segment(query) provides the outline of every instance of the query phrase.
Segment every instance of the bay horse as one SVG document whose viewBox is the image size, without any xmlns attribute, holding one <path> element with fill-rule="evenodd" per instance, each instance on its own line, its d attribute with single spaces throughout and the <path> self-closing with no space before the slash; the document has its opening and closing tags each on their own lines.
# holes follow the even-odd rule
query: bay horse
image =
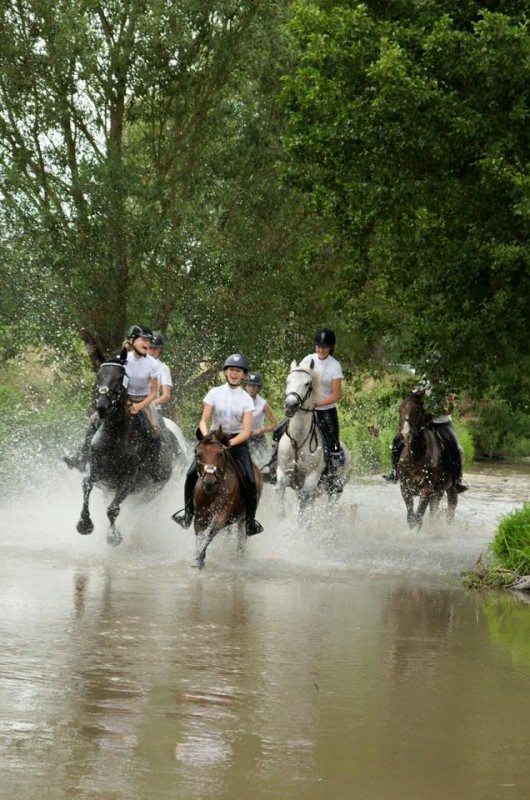
<svg viewBox="0 0 530 800">
<path fill-rule="evenodd" d="M 146 489 L 156 492 L 163 487 L 171 475 L 173 464 L 173 451 L 165 436 L 160 439 L 160 467 L 157 475 L 157 460 L 152 439 L 146 431 L 138 415 L 131 415 L 129 411 L 130 402 L 127 394 L 128 379 L 124 365 L 118 360 L 110 360 L 100 365 L 96 378 L 96 409 L 101 422 L 92 439 L 88 453 L 87 472 L 83 480 L 83 504 L 80 517 L 76 527 L 78 532 L 84 535 L 92 533 L 94 528 L 89 509 L 89 501 L 92 490 L 95 485 L 115 493 L 106 511 L 110 526 L 107 533 L 107 544 L 116 545 L 121 543 L 122 537 L 115 524 L 123 502 L 130 493 Z"/>
<path fill-rule="evenodd" d="M 447 519 L 453 521 L 458 499 L 458 492 L 453 486 L 453 482 L 448 461 L 444 456 L 444 449 L 431 424 L 432 416 L 425 411 L 421 392 L 413 392 L 402 401 L 400 412 L 400 430 L 404 445 L 400 455 L 397 471 L 402 496 L 406 505 L 408 525 L 412 528 L 416 526 L 420 529 L 427 506 L 433 515 L 438 509 L 443 495 L 447 493 Z M 417 495 L 419 498 L 416 512 L 414 508 L 414 499 Z"/>
<path fill-rule="evenodd" d="M 286 382 L 284 410 L 289 423 L 278 444 L 277 479 L 276 489 L 280 496 L 280 513 L 284 514 L 284 497 L 287 486 L 293 488 L 297 492 L 301 514 L 317 494 L 324 492 L 330 497 L 336 497 L 348 481 L 351 471 L 351 457 L 349 451 L 341 444 L 341 449 L 344 454 L 344 464 L 338 467 L 335 476 L 331 475 L 326 468 L 326 459 L 323 436 L 318 424 L 316 414 L 312 408 L 313 403 L 318 402 L 320 398 L 319 374 L 316 370 L 314 357 L 308 356 L 299 365 L 293 360 Z"/>
<path fill-rule="evenodd" d="M 234 523 L 238 524 L 238 549 L 242 551 L 246 538 L 246 512 L 244 498 L 238 471 L 227 444 L 230 437 L 220 428 L 205 435 L 198 428 L 197 435 L 199 441 L 195 448 L 198 477 L 194 490 L 194 527 L 196 538 L 196 554 L 191 566 L 200 569 L 204 568 L 206 551 L 210 543 L 221 529 Z M 261 495 L 263 481 L 259 468 L 254 464 L 258 502 Z"/>
</svg>

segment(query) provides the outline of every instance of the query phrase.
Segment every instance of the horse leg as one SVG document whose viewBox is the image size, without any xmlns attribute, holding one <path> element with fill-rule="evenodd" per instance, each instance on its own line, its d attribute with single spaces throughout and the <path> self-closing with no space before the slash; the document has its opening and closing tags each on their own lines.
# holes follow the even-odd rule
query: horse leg
<svg viewBox="0 0 530 800">
<path fill-rule="evenodd" d="M 278 511 L 280 518 L 285 518 L 285 490 L 288 484 L 288 480 L 286 474 L 280 469 L 278 469 L 277 474 L 277 481 L 276 485 L 275 490 L 279 498 L 278 507 Z"/>
<path fill-rule="evenodd" d="M 414 528 L 418 523 L 417 516 L 414 511 L 414 495 L 409 489 L 405 487 L 401 483 L 401 492 L 403 499 L 405 503 L 407 514 L 407 522 L 410 528 Z M 418 524 L 421 526 L 421 517 Z"/>
<path fill-rule="evenodd" d="M 115 526 L 116 520 L 120 512 L 120 507 L 123 502 L 130 492 L 134 481 L 129 480 L 119 488 L 113 500 L 107 509 L 107 515 L 110 525 L 107 535 L 106 540 L 109 545 L 114 546 L 121 544 L 122 540 L 121 534 Z"/>
<path fill-rule="evenodd" d="M 447 512 L 447 520 L 450 524 L 454 522 L 455 513 L 458 501 L 458 494 L 457 490 L 453 487 L 446 490 L 448 503 Z"/>
<path fill-rule="evenodd" d="M 217 530 L 212 523 L 204 530 L 196 533 L 196 546 L 195 557 L 191 564 L 191 566 L 198 569 L 202 569 L 205 564 L 205 557 L 207 548 L 217 533 Z"/>
<path fill-rule="evenodd" d="M 237 523 L 237 551 L 238 555 L 243 555 L 244 551 L 245 552 L 247 536 L 246 533 L 246 523 L 244 518 Z"/>
<path fill-rule="evenodd" d="M 77 524 L 76 528 L 79 533 L 83 535 L 91 534 L 94 529 L 94 525 L 91 519 L 89 509 L 89 499 L 93 487 L 93 483 L 88 474 L 83 480 L 82 484 L 83 492 L 83 504 L 80 518 Z"/>
<path fill-rule="evenodd" d="M 437 492 L 431 496 L 429 503 L 430 515 L 433 517 L 437 515 L 439 511 L 439 508 L 442 497 L 442 493 Z"/>
</svg>

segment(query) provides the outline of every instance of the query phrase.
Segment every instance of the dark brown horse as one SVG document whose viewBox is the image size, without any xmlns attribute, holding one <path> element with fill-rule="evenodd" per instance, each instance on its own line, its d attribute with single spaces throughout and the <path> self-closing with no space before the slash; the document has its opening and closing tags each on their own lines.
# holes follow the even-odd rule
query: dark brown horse
<svg viewBox="0 0 530 800">
<path fill-rule="evenodd" d="M 421 393 L 414 392 L 402 401 L 400 413 L 400 430 L 404 444 L 398 463 L 398 477 L 400 481 L 401 492 L 407 509 L 407 520 L 410 527 L 421 527 L 423 516 L 429 505 L 431 513 L 437 512 L 443 493 L 447 493 L 447 519 L 453 521 L 459 495 L 453 485 L 448 461 L 444 456 L 444 449 L 431 424 L 432 416 L 424 410 Z M 418 508 L 414 512 L 414 499 L 419 495 Z"/>
<path fill-rule="evenodd" d="M 194 507 L 195 511 L 194 526 L 196 537 L 196 554 L 191 566 L 203 569 L 207 547 L 221 529 L 233 523 L 238 523 L 238 548 L 242 551 L 246 538 L 245 523 L 246 515 L 243 491 L 237 469 L 227 444 L 229 437 L 223 434 L 222 428 L 203 436 L 199 430 L 197 434 L 200 440 L 196 446 L 195 451 L 197 464 L 198 478 L 194 491 Z M 258 502 L 263 484 L 259 468 L 254 465 Z"/>
</svg>

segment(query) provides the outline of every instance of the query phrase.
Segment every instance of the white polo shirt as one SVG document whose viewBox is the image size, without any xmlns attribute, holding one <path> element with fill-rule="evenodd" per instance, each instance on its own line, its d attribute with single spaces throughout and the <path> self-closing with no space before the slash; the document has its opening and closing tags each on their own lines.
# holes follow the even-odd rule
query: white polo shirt
<svg viewBox="0 0 530 800">
<path fill-rule="evenodd" d="M 160 372 L 159 362 L 150 355 L 142 356 L 136 356 L 134 351 L 128 353 L 125 368 L 129 380 L 128 393 L 131 396 L 144 396 L 149 395 L 151 391 L 150 384 L 152 378 L 159 378 Z"/>
<path fill-rule="evenodd" d="M 254 406 L 254 410 L 253 410 L 251 426 L 253 430 L 261 428 L 264 426 L 265 412 L 265 407 L 266 403 L 265 399 L 258 394 L 252 399 Z"/>
<path fill-rule="evenodd" d="M 249 394 L 240 387 L 231 388 L 227 382 L 224 385 L 211 389 L 204 398 L 203 402 L 212 406 L 211 431 L 221 427 L 224 433 L 235 435 L 241 432 L 243 428 L 243 417 L 245 412 L 254 410 L 254 403 Z"/>
<path fill-rule="evenodd" d="M 339 361 L 330 354 L 324 359 L 319 359 L 317 354 L 313 353 L 302 360 L 305 362 L 309 359 L 314 358 L 314 370 L 318 373 L 320 380 L 320 398 L 328 397 L 332 391 L 332 384 L 333 380 L 338 378 L 343 379 L 343 374 L 342 369 Z M 334 403 L 319 406 L 318 410 L 324 410 L 333 408 L 337 405 Z"/>
</svg>

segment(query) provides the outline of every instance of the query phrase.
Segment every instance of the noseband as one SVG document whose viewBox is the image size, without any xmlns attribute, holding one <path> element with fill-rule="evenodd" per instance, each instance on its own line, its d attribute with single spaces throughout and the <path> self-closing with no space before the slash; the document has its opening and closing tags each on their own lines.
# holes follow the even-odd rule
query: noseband
<svg viewBox="0 0 530 800">
<path fill-rule="evenodd" d="M 115 406 L 119 401 L 129 385 L 129 379 L 125 371 L 125 366 L 121 364 L 113 362 L 106 362 L 100 365 L 100 369 L 107 366 L 118 367 L 123 370 L 122 382 L 112 391 L 108 384 L 97 384 L 97 392 L 100 397 L 103 396 L 109 397 L 111 408 Z"/>
<path fill-rule="evenodd" d="M 285 399 L 286 403 L 288 396 L 294 396 L 297 401 L 297 408 L 302 411 L 307 412 L 311 412 L 313 409 L 303 408 L 303 404 L 304 404 L 311 394 L 312 390 L 312 383 L 310 380 L 309 386 L 303 398 L 295 391 L 291 391 L 286 394 Z M 300 369 L 295 369 L 291 372 L 301 372 L 307 375 L 309 374 L 306 370 Z"/>
<path fill-rule="evenodd" d="M 206 464 L 202 464 L 199 460 L 199 455 L 196 448 L 195 452 L 197 460 L 197 474 L 199 479 L 204 482 L 207 476 L 213 476 L 215 482 L 219 482 L 223 474 L 227 458 L 227 452 L 228 448 L 220 442 L 217 443 L 220 449 L 221 464 L 218 466 L 210 463 Z M 214 442 L 209 442 L 210 445 L 215 444 Z"/>
</svg>

